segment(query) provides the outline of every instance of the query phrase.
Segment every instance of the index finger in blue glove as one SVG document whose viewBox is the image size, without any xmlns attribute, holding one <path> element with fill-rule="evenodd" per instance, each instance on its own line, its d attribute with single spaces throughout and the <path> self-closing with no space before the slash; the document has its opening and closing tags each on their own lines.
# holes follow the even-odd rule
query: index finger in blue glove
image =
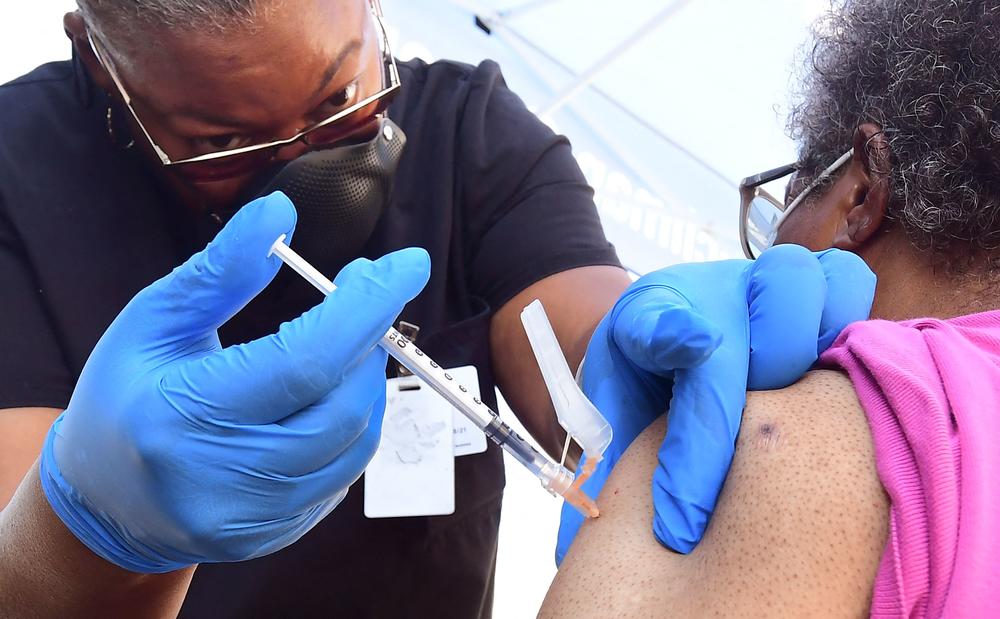
<svg viewBox="0 0 1000 619">
<path fill-rule="evenodd" d="M 273 279 L 281 264 L 279 257 L 268 255 L 275 240 L 282 234 L 291 236 L 296 220 L 296 212 L 290 200 L 283 193 L 277 192 L 252 202 L 240 209 L 208 246 L 164 277 L 137 294 L 118 317 L 109 332 L 126 346 L 134 345 L 152 351 L 163 348 L 169 351 L 178 340 L 216 336 L 213 332 L 254 297 Z M 114 324 L 127 324 L 127 328 L 115 329 Z M 150 317 L 169 317 L 165 320 L 151 320 Z"/>
<path fill-rule="evenodd" d="M 359 259 L 347 266 L 338 277 L 339 287 L 320 304 L 296 319 L 282 325 L 277 334 L 223 350 L 183 364 L 164 377 L 160 387 L 169 398 L 176 399 L 195 394 L 206 401 L 215 403 L 215 419 L 237 423 L 268 423 L 276 421 L 318 400 L 343 381 L 344 374 L 377 344 L 407 302 L 417 295 L 428 280 L 430 266 L 428 254 L 422 249 L 412 248 L 395 252 L 374 261 Z"/>
<path fill-rule="evenodd" d="M 658 454 L 659 465 L 654 472 L 652 486 L 654 509 L 653 533 L 661 543 L 679 552 L 688 553 L 700 541 L 731 463 L 745 399 L 745 379 L 748 363 L 747 346 L 728 345 L 724 342 L 708 361 L 694 368 L 678 370 L 675 374 L 666 436 Z M 739 332 L 733 329 L 727 332 L 727 338 Z"/>
</svg>

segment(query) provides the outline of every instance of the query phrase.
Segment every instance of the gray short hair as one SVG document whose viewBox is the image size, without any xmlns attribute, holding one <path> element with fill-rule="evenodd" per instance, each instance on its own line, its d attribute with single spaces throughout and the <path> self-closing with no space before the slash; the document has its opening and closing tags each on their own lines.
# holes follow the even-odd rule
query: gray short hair
<svg viewBox="0 0 1000 619">
<path fill-rule="evenodd" d="M 919 248 L 938 252 L 950 262 L 1000 248 L 1000 0 L 836 0 L 830 12 L 816 23 L 802 87 L 789 119 L 789 135 L 799 141 L 804 177 L 816 174 L 851 147 L 854 130 L 865 121 L 881 125 L 891 150 L 889 218 L 899 224 Z"/>
<path fill-rule="evenodd" d="M 77 0 L 77 5 L 89 26 L 103 33 L 123 31 L 129 35 L 152 26 L 170 29 L 196 29 L 202 31 L 223 31 L 236 26 L 251 26 L 259 16 L 261 6 L 266 3 L 259 0 Z"/>
</svg>

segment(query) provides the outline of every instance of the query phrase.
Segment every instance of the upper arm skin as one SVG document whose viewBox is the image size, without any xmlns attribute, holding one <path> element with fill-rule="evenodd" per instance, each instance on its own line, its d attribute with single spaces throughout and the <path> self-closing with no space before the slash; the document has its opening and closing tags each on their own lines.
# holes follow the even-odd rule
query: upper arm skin
<svg viewBox="0 0 1000 619">
<path fill-rule="evenodd" d="M 499 387 L 513 410 L 535 439 L 554 456 L 560 453 L 565 435 L 556 421 L 552 403 L 520 319 L 522 309 L 536 299 L 540 299 L 572 371 L 576 370 L 584 356 L 593 331 L 631 282 L 624 269 L 610 266 L 588 266 L 569 270 L 544 278 L 519 293 L 497 311 L 492 320 L 490 330 L 491 359 Z"/>
<path fill-rule="evenodd" d="M 584 525 L 554 581 L 541 612 L 541 617 L 676 616 L 867 616 L 876 571 L 887 538 L 889 503 L 876 474 L 871 435 L 849 379 L 835 372 L 814 372 L 789 389 L 749 394 L 732 467 L 703 541 L 689 556 L 679 555 L 661 547 L 652 535 L 650 484 L 665 426 L 659 419 L 634 442 L 613 472 L 598 500 L 603 516 Z"/>
<path fill-rule="evenodd" d="M 8 504 L 18 486 L 38 456 L 49 428 L 61 411 L 53 408 L 13 408 L 0 410 L 0 511 Z"/>
</svg>

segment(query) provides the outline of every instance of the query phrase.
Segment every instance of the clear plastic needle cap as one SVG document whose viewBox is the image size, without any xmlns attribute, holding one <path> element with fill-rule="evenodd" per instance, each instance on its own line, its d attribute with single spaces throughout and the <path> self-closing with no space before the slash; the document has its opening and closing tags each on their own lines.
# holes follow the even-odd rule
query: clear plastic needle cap
<svg viewBox="0 0 1000 619">
<path fill-rule="evenodd" d="M 612 439 L 612 428 L 605 418 L 583 393 L 570 370 L 541 302 L 537 299 L 522 310 L 521 319 L 550 395 L 559 423 L 582 448 L 589 459 L 600 460 Z"/>
</svg>

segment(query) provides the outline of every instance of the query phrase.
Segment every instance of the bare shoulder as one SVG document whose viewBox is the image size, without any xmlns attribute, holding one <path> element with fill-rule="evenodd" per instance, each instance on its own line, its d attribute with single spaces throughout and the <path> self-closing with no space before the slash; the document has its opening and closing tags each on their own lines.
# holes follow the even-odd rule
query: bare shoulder
<svg viewBox="0 0 1000 619">
<path fill-rule="evenodd" d="M 838 372 L 813 372 L 785 390 L 749 394 L 732 467 L 713 519 L 701 544 L 689 556 L 678 555 L 661 547 L 652 535 L 650 484 L 665 426 L 661 419 L 636 440 L 619 463 L 599 498 L 603 516 L 585 525 L 557 575 L 541 613 L 547 617 L 752 615 L 757 616 L 857 616 L 867 614 L 873 582 L 888 530 L 888 502 L 877 477 L 870 431 L 850 381 Z"/>
</svg>

